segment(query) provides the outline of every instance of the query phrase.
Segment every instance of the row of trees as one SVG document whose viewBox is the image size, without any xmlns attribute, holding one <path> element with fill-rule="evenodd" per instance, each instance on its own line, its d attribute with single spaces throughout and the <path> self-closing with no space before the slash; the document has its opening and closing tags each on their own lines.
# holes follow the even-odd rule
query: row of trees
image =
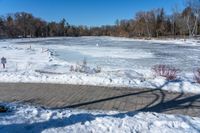
<svg viewBox="0 0 200 133">
<path fill-rule="evenodd" d="M 149 37 L 172 36 L 176 37 L 177 36 L 195 36 L 200 34 L 200 0 L 186 0 L 186 5 L 184 11 L 179 11 L 177 7 L 173 8 L 173 13 L 170 15 L 166 15 L 164 9 L 155 9 L 148 11 L 141 11 L 135 14 L 135 18 L 128 20 L 117 20 L 115 25 L 111 26 L 107 25 L 107 26 L 96 27 L 76 26 L 71 25 L 64 19 L 59 22 L 48 22 L 36 17 L 31 14 L 23 12 L 13 14 L 9 14 L 5 16 L 0 17 L 0 37 L 14 38 L 17 37 L 42 37 L 65 36 L 110 36 L 133 37 Z"/>
</svg>

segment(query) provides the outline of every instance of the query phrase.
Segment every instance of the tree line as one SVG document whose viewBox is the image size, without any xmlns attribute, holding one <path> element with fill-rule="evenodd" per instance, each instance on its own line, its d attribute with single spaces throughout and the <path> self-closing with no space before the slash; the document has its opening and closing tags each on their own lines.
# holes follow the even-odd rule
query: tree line
<svg viewBox="0 0 200 133">
<path fill-rule="evenodd" d="M 187 0 L 185 8 L 180 12 L 177 7 L 174 7 L 171 15 L 166 15 L 166 14 L 163 8 L 154 9 L 149 11 L 141 11 L 136 13 L 134 19 L 126 20 L 116 20 L 115 25 L 106 25 L 99 27 L 76 26 L 68 24 L 64 18 L 59 22 L 48 22 L 32 15 L 32 14 L 24 12 L 20 12 L 0 17 L 0 38 L 7 38 L 30 37 L 43 37 L 66 36 L 105 36 L 128 37 L 148 37 L 146 38 L 168 36 L 172 37 L 183 36 L 196 36 L 200 34 L 200 0 Z"/>
</svg>

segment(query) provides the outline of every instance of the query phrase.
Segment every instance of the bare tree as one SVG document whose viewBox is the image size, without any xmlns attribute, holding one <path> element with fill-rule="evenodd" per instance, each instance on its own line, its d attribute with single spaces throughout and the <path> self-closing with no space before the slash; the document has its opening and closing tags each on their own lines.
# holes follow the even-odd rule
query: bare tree
<svg viewBox="0 0 200 133">
<path fill-rule="evenodd" d="M 187 26 L 189 34 L 190 37 L 195 36 L 197 33 L 198 26 L 198 22 L 200 15 L 200 0 L 186 0 L 185 3 L 186 3 L 186 7 L 183 12 L 183 16 Z"/>
</svg>

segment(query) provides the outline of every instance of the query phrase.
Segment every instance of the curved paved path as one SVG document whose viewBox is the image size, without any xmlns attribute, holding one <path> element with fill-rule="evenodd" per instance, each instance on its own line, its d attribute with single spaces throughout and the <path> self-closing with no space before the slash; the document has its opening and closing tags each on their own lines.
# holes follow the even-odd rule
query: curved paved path
<svg viewBox="0 0 200 133">
<path fill-rule="evenodd" d="M 0 101 L 5 102 L 23 102 L 35 105 L 38 105 L 53 109 L 64 108 L 78 108 L 82 109 L 105 110 L 133 111 L 150 111 L 162 113 L 177 114 L 183 114 L 193 116 L 200 117 L 200 94 L 189 94 L 171 93 L 157 89 L 153 90 L 147 89 L 142 89 L 106 87 L 90 86 L 72 85 L 50 84 L 45 84 L 23 83 L 0 83 Z"/>
</svg>

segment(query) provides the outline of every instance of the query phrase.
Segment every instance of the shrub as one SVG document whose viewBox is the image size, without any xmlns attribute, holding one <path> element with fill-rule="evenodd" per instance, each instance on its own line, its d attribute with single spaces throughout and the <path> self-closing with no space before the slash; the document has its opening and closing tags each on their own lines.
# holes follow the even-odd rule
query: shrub
<svg viewBox="0 0 200 133">
<path fill-rule="evenodd" d="M 71 65 L 70 68 L 71 73 L 73 71 L 75 71 L 74 67 L 75 66 Z"/>
<path fill-rule="evenodd" d="M 91 67 L 87 65 L 87 61 L 84 57 L 84 59 L 81 64 L 78 64 L 78 63 L 74 66 L 70 66 L 70 70 L 71 72 L 75 71 L 73 72 L 78 72 L 90 74 L 100 73 L 101 71 L 101 67 L 97 66 L 96 68 L 91 68 Z"/>
<path fill-rule="evenodd" d="M 177 74 L 180 70 L 168 65 L 156 65 L 152 68 L 156 75 L 159 76 L 165 77 L 167 80 L 173 80 L 177 79 Z"/>
<path fill-rule="evenodd" d="M 198 83 L 200 84 L 200 68 L 198 68 L 194 73 L 194 80 Z"/>
<path fill-rule="evenodd" d="M 100 73 L 101 71 L 101 67 L 97 66 L 95 70 L 95 67 L 94 70 L 96 73 Z"/>
<path fill-rule="evenodd" d="M 0 113 L 3 113 L 8 112 L 8 108 L 4 106 L 0 105 Z"/>
</svg>

